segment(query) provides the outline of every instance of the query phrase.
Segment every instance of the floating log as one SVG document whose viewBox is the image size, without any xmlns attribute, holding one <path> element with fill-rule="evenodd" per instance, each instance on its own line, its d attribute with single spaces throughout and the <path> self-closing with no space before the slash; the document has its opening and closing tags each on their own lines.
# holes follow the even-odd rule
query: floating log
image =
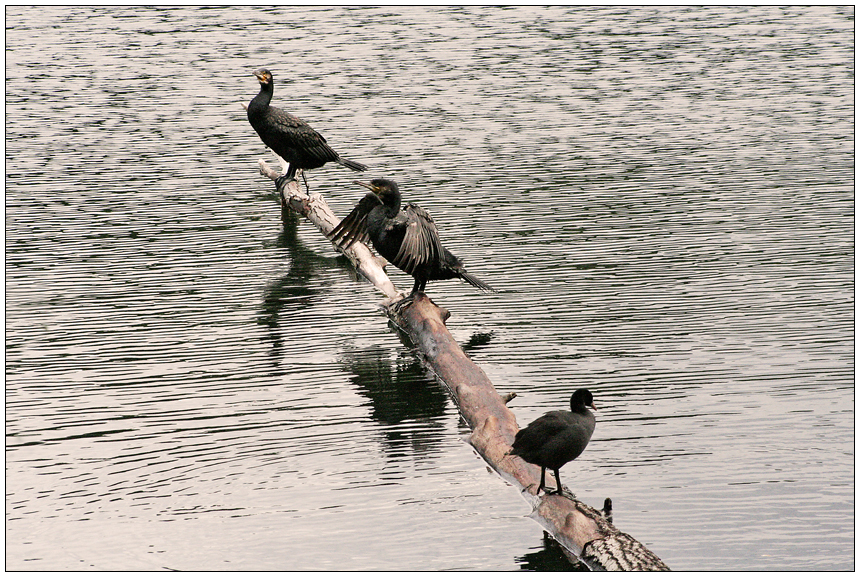
<svg viewBox="0 0 861 578">
<path fill-rule="evenodd" d="M 321 231 L 325 237 L 339 222 L 322 196 L 318 194 L 308 194 L 300 190 L 299 183 L 294 180 L 284 184 L 279 191 L 281 202 L 282 210 L 292 210 L 305 217 Z M 368 247 L 361 243 L 354 243 L 347 251 L 337 250 L 349 258 L 356 270 L 389 298 L 396 298 L 399 294 L 383 269 L 385 263 L 372 254 Z M 282 175 L 271 167 L 262 159 L 259 163 L 260 173 L 274 180 Z"/>
<path fill-rule="evenodd" d="M 560 544 L 594 570 L 616 570 L 639 571 L 669 569 L 657 556 L 629 535 L 619 531 L 610 521 L 609 500 L 605 503 L 605 512 L 599 511 L 579 501 L 570 493 L 536 495 L 540 476 L 540 468 L 508 453 L 518 428 L 515 416 L 505 404 L 515 395 L 501 396 L 483 371 L 469 359 L 446 328 L 449 312 L 433 303 L 425 294 L 421 294 L 407 307 L 391 307 L 401 296 L 383 270 L 384 265 L 362 243 L 355 243 L 347 250 L 336 249 L 349 257 L 357 270 L 387 297 L 380 305 L 389 317 L 409 338 L 423 362 L 450 391 L 463 417 L 472 430 L 469 441 L 479 454 L 505 479 L 521 489 L 521 494 L 533 508 L 531 517 L 544 527 Z M 295 180 L 281 185 L 282 210 L 293 210 L 306 217 L 326 236 L 339 222 L 321 195 L 304 193 Z M 281 174 L 268 166 L 265 161 L 260 161 L 260 173 L 275 181 Z"/>
</svg>

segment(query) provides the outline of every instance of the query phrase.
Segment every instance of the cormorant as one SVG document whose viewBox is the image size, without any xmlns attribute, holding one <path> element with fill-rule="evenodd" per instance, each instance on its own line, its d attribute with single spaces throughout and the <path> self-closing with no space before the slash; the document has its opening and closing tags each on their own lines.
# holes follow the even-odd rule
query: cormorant
<svg viewBox="0 0 861 578">
<path fill-rule="evenodd" d="M 247 109 L 248 120 L 265 144 L 290 165 L 284 177 L 292 181 L 297 170 L 318 168 L 328 162 L 333 161 L 355 171 L 365 171 L 368 167 L 359 163 L 343 159 L 327 144 L 326 139 L 302 120 L 278 108 L 269 105 L 273 95 L 274 87 L 273 75 L 266 69 L 260 69 L 254 72 L 260 83 L 260 92 L 250 103 Z"/>
<path fill-rule="evenodd" d="M 373 191 L 360 200 L 352 212 L 337 225 L 327 237 L 344 250 L 357 241 L 366 243 L 370 239 L 379 254 L 397 267 L 414 277 L 415 282 L 408 300 L 423 291 L 428 281 L 460 278 L 484 291 L 495 291 L 491 287 L 467 272 L 460 260 L 441 245 L 435 224 L 429 213 L 417 205 L 411 203 L 401 206 L 401 196 L 397 183 L 386 179 L 374 179 L 369 183 L 357 181 L 353 182 Z"/>
<path fill-rule="evenodd" d="M 578 457 L 586 447 L 595 429 L 595 417 L 586 407 L 595 408 L 591 392 L 586 389 L 578 389 L 572 394 L 570 402 L 571 411 L 551 411 L 533 421 L 525 428 L 518 431 L 509 454 L 519 456 L 525 461 L 541 467 L 541 476 L 538 492 L 545 488 L 545 472 L 547 468 L 554 470 L 557 485 L 556 494 L 562 494 L 562 485 L 558 471 L 562 466 Z"/>
</svg>

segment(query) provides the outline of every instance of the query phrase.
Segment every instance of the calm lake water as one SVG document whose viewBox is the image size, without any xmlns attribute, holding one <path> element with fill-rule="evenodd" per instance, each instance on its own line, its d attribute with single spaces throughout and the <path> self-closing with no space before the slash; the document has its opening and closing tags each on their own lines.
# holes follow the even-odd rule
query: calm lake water
<svg viewBox="0 0 861 578">
<path fill-rule="evenodd" d="M 453 314 L 448 326 L 501 392 L 518 392 L 511 405 L 521 425 L 565 404 L 574 388 L 590 387 L 599 409 L 596 434 L 583 456 L 562 470 L 563 482 L 593 507 L 612 496 L 617 527 L 643 542 L 675 570 L 854 570 L 854 11 L 852 7 L 574 8 L 145 8 L 6 7 L 6 570 L 546 570 L 572 567 L 529 515 L 528 505 L 462 439 L 468 432 L 447 392 L 426 373 L 377 309 L 381 295 L 356 277 L 312 226 L 297 221 L 282 225 L 272 183 L 258 174 L 257 160 L 270 156 L 248 123 L 242 108 L 259 90 L 251 71 L 266 65 L 276 76 L 275 103 L 312 123 L 343 157 L 369 164 L 368 178 L 387 176 L 435 216 L 444 244 L 500 293 L 487 296 L 457 281 L 430 283 L 428 293 Z M 328 165 L 309 174 L 310 186 L 344 216 L 363 193 L 349 170 Z M 394 284 L 408 290 L 412 278 L 394 270 Z"/>
</svg>

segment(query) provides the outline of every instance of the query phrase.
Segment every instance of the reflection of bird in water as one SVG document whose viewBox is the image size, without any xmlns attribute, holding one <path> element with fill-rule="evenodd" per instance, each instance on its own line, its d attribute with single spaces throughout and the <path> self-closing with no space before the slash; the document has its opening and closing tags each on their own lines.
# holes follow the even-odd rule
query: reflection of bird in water
<svg viewBox="0 0 861 578">
<path fill-rule="evenodd" d="M 365 348 L 345 351 L 342 364 L 351 382 L 357 386 L 355 391 L 371 402 L 371 418 L 386 426 L 396 425 L 405 421 L 417 423 L 432 423 L 446 412 L 448 397 L 433 377 L 429 377 L 420 361 L 411 355 L 401 355 L 392 360 L 389 349 L 371 346 Z M 385 435 L 391 439 L 401 439 L 411 428 L 387 428 Z M 431 431 L 422 427 L 417 433 L 423 438 Z"/>
<path fill-rule="evenodd" d="M 461 261 L 441 245 L 436 227 L 429 213 L 420 207 L 412 203 L 401 206 L 401 196 L 396 182 L 385 179 L 374 179 L 370 183 L 354 182 L 369 189 L 371 193 L 362 198 L 350 214 L 337 225 L 328 235 L 337 246 L 346 249 L 356 241 L 365 242 L 370 239 L 379 254 L 397 267 L 414 277 L 415 282 L 408 300 L 423 291 L 428 281 L 460 278 L 484 291 L 494 291 L 491 287 L 467 272 Z"/>
<path fill-rule="evenodd" d="M 289 257 L 284 263 L 290 266 L 285 273 L 268 281 L 265 286 L 257 322 L 267 328 L 265 339 L 271 343 L 271 349 L 269 353 L 275 367 L 279 367 L 283 360 L 285 345 L 295 342 L 296 335 L 291 333 L 298 327 L 296 320 L 304 315 L 308 308 L 313 306 L 322 290 L 322 284 L 313 280 L 323 271 L 337 267 L 342 268 L 346 273 L 355 274 L 355 269 L 347 262 L 340 258 L 323 254 L 305 245 L 298 234 L 300 223 L 297 213 L 291 211 L 281 214 L 284 218 L 282 230 L 273 246 L 286 250 Z M 271 375 L 282 375 L 280 371 Z"/>
<path fill-rule="evenodd" d="M 261 69 L 254 72 L 260 83 L 260 92 L 249 104 L 247 111 L 249 121 L 264 143 L 290 165 L 284 177 L 292 181 L 298 169 L 311 169 L 321 167 L 326 163 L 332 161 L 356 171 L 365 171 L 367 167 L 359 163 L 343 159 L 328 145 L 325 138 L 300 119 L 278 108 L 269 106 L 274 90 L 273 75 L 266 69 Z"/>
<path fill-rule="evenodd" d="M 548 532 L 543 531 L 542 548 L 530 548 L 531 551 L 520 557 L 515 557 L 515 562 L 520 564 L 522 570 L 537 572 L 587 571 L 591 570 L 588 566 L 577 558 L 577 556 L 563 548 Z"/>
<path fill-rule="evenodd" d="M 541 467 L 541 476 L 538 491 L 545 489 L 545 472 L 547 468 L 554 470 L 557 485 L 556 494 L 562 494 L 562 487 L 559 470 L 562 466 L 578 457 L 586 447 L 595 429 L 595 417 L 586 407 L 595 408 L 592 394 L 586 389 L 578 389 L 572 394 L 570 402 L 571 411 L 552 411 L 536 419 L 525 428 L 517 432 L 515 439 L 509 454 L 519 456 L 525 461 Z"/>
</svg>

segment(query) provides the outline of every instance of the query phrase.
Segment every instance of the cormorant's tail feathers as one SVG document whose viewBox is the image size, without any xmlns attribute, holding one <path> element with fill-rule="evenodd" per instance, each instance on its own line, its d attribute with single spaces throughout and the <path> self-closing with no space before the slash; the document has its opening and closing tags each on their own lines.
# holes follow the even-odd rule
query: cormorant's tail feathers
<svg viewBox="0 0 861 578">
<path fill-rule="evenodd" d="M 360 163 L 353 161 L 343 159 L 339 158 L 337 162 L 342 165 L 354 171 L 361 172 L 366 171 L 368 167 Z"/>
<path fill-rule="evenodd" d="M 493 288 L 469 273 L 462 269 L 458 271 L 458 276 L 472 285 L 483 291 L 488 292 L 497 292 L 497 290 Z"/>
</svg>

